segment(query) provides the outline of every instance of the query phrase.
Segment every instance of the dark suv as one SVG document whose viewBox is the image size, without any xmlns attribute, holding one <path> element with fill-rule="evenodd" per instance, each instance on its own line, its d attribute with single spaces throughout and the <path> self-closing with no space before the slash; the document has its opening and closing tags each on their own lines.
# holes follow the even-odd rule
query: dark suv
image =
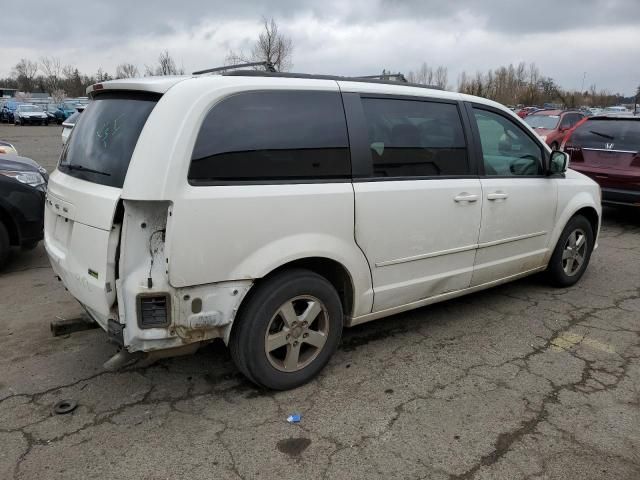
<svg viewBox="0 0 640 480">
<path fill-rule="evenodd" d="M 48 178 L 46 170 L 31 159 L 7 154 L 0 154 L 0 269 L 7 260 L 11 246 L 19 246 L 25 249 L 34 248 L 43 237 L 44 200 Z"/>
<path fill-rule="evenodd" d="M 595 116 L 588 119 L 567 136 L 563 148 L 571 156 L 570 167 L 593 178 L 602 188 L 602 204 L 640 206 L 640 117 L 622 116 Z"/>
</svg>

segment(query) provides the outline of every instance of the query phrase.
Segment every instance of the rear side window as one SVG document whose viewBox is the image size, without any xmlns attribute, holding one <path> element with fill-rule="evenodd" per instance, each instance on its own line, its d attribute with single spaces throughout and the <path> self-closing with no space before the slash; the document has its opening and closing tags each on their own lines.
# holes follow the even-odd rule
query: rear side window
<svg viewBox="0 0 640 480">
<path fill-rule="evenodd" d="M 128 92 L 116 93 L 107 92 L 96 96 L 79 117 L 68 142 L 63 150 L 58 168 L 69 175 L 95 183 L 121 188 L 137 141 L 149 115 L 157 103 L 160 95 L 154 94 Z"/>
<path fill-rule="evenodd" d="M 572 145 L 587 148 L 631 151 L 635 152 L 640 150 L 640 120 L 626 119 L 589 119 L 581 125 L 577 127 L 575 131 L 571 136 L 569 141 Z"/>
<path fill-rule="evenodd" d="M 453 104 L 413 100 L 363 98 L 362 102 L 368 131 L 369 143 L 372 159 L 374 177 L 421 177 L 466 175 L 470 174 L 464 133 L 457 106 Z"/>
<path fill-rule="evenodd" d="M 341 98 L 339 92 L 303 91 L 257 91 L 234 95 L 214 106 L 204 119 L 195 144 L 188 176 L 189 182 L 194 185 L 241 182 L 332 180 L 349 179 L 351 173 L 346 124 Z"/>
</svg>

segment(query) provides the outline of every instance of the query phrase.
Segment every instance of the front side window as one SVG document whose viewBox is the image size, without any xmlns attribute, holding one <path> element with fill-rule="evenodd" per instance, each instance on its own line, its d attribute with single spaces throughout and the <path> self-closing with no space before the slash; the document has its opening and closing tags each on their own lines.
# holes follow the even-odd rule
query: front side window
<svg viewBox="0 0 640 480">
<path fill-rule="evenodd" d="M 373 176 L 391 178 L 414 177 L 455 176 L 470 174 L 464 133 L 457 106 L 453 104 L 414 100 L 363 98 L 362 103 L 366 121 L 373 168 Z"/>
<path fill-rule="evenodd" d="M 523 176 L 540 175 L 543 173 L 542 148 L 518 126 L 512 121 L 501 115 L 489 111 L 473 108 L 474 114 L 479 132 L 482 150 L 485 176 Z"/>
<path fill-rule="evenodd" d="M 334 180 L 350 178 L 351 172 L 346 123 L 341 98 L 339 92 L 307 91 L 259 91 L 238 94 L 225 99 L 213 108 L 204 119 L 195 144 L 188 176 L 190 183 L 197 185 L 244 181 L 257 182 L 285 180 L 285 181 Z"/>
</svg>

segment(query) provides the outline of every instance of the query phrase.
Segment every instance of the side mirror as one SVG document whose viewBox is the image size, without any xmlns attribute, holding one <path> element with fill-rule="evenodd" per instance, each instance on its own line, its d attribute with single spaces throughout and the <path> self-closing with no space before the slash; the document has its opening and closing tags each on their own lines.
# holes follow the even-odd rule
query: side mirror
<svg viewBox="0 0 640 480">
<path fill-rule="evenodd" d="M 549 169 L 548 175 L 561 174 L 566 172 L 569 162 L 569 155 L 563 151 L 554 150 L 551 154 L 550 158 Z"/>
</svg>

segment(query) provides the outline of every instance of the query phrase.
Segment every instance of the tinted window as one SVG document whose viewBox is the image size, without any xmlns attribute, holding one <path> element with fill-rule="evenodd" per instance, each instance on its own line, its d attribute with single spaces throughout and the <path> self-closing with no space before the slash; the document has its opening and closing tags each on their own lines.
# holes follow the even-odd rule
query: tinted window
<svg viewBox="0 0 640 480">
<path fill-rule="evenodd" d="M 141 131 L 150 113 L 156 104 L 159 97 L 155 95 L 128 93 L 104 93 L 96 97 L 87 107 L 80 117 L 67 144 L 63 150 L 58 168 L 68 174 L 92 182 L 115 187 L 122 187 L 133 151 Z"/>
<path fill-rule="evenodd" d="M 208 113 L 198 135 L 189 172 L 189 180 L 196 185 L 223 181 L 302 180 L 315 179 L 344 179 L 350 177 L 350 162 L 345 118 L 340 95 L 335 92 L 283 91 L 242 93 L 225 99 Z"/>
<path fill-rule="evenodd" d="M 481 142 L 485 175 L 490 176 L 504 176 L 539 175 L 543 173 L 541 147 L 511 120 L 498 114 L 491 112 L 474 108 L 474 114 L 478 128 Z"/>
<path fill-rule="evenodd" d="M 452 104 L 423 101 L 363 98 L 362 102 L 368 130 L 369 144 L 373 162 L 373 177 L 408 177 L 469 175 L 469 168 L 464 134 L 457 106 Z"/>
<path fill-rule="evenodd" d="M 576 128 L 575 132 L 571 136 L 569 141 L 572 145 L 589 148 L 636 151 L 640 151 L 640 120 L 626 119 L 590 119 Z"/>
</svg>

